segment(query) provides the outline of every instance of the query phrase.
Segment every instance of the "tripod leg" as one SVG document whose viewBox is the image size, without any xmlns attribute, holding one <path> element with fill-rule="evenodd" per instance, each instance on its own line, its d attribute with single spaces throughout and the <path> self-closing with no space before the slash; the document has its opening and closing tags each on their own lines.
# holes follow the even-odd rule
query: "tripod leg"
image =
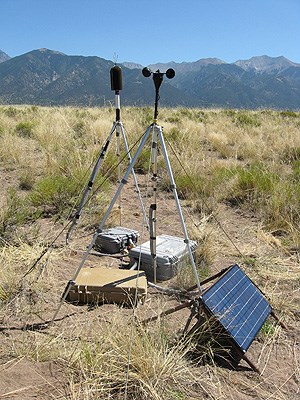
<svg viewBox="0 0 300 400">
<path fill-rule="evenodd" d="M 138 184 L 134 168 L 132 168 L 132 174 L 134 182 L 136 192 L 138 196 L 140 202 L 144 220 L 144 221 L 148 231 L 149 230 L 149 226 L 145 208 L 143 203 L 141 193 Z M 123 138 L 125 149 L 129 163 L 131 163 L 132 159 L 131 155 L 130 154 L 128 145 L 125 133 L 123 127 L 122 123 L 120 123 L 121 131 L 122 136 Z"/>
<path fill-rule="evenodd" d="M 87 186 L 84 192 L 78 208 L 74 217 L 71 225 L 67 233 L 66 238 L 66 242 L 68 243 L 71 238 L 71 234 L 75 226 L 77 225 L 81 215 L 83 208 L 84 207 L 86 203 L 93 186 L 97 174 L 100 168 L 111 140 L 111 138 L 116 128 L 117 124 L 115 123 L 114 123 L 112 128 L 103 147 L 102 148 L 100 153 L 95 164 L 91 175 Z"/>
<path fill-rule="evenodd" d="M 162 151 L 163 153 L 167 168 L 173 194 L 175 200 L 181 223 L 184 235 L 184 240 L 186 244 L 192 266 L 194 273 L 198 289 L 201 294 L 201 290 L 202 291 L 199 278 L 194 259 L 189 243 L 189 239 L 186 227 L 181 208 L 175 183 L 172 171 L 167 152 L 163 135 L 161 126 L 157 128 L 159 128 L 159 138 L 161 142 Z"/>
</svg>

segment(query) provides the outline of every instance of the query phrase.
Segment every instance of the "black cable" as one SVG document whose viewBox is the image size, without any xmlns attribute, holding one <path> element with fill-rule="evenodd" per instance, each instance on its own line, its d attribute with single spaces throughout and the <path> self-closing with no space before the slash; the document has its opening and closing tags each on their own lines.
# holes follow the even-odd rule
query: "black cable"
<svg viewBox="0 0 300 400">
<path fill-rule="evenodd" d="M 71 222 L 70 220 L 59 232 L 55 237 L 51 243 L 44 249 L 40 255 L 35 261 L 28 271 L 23 275 L 22 279 L 26 277 L 29 273 L 31 273 L 38 263 L 44 256 L 54 244 L 59 237 L 64 231 Z"/>
</svg>

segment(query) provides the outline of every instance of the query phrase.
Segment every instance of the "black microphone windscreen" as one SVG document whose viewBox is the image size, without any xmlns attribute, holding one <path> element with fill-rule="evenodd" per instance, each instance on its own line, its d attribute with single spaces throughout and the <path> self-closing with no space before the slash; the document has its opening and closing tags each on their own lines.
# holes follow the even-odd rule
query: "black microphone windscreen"
<svg viewBox="0 0 300 400">
<path fill-rule="evenodd" d="M 115 66 L 111 68 L 110 72 L 111 84 L 111 90 L 117 91 L 122 90 L 122 71 L 120 67 L 116 65 Z"/>
</svg>

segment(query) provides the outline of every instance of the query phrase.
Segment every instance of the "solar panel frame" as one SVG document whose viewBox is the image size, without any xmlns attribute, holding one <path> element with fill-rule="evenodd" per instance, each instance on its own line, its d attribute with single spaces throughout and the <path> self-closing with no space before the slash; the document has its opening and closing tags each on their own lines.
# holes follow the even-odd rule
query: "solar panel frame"
<svg viewBox="0 0 300 400">
<path fill-rule="evenodd" d="M 265 321 L 272 311 L 271 307 L 259 290 L 250 279 L 240 268 L 236 263 L 209 288 L 204 292 L 200 298 L 202 303 L 208 312 L 216 317 L 234 343 L 245 353 L 258 333 Z"/>
</svg>

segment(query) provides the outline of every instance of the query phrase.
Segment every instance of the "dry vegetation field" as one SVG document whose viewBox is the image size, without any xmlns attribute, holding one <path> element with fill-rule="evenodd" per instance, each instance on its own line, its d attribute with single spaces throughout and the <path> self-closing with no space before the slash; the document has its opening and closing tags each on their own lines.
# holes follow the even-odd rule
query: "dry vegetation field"
<svg viewBox="0 0 300 400">
<path fill-rule="evenodd" d="M 86 185 L 96 158 L 111 129 L 115 114 L 114 108 L 52 108 L 32 106 L 0 106 L 0 342 L 0 399 L 151 399 L 160 400 L 215 399 L 294 400 L 299 398 L 299 334 L 300 174 L 300 112 L 264 110 L 257 111 L 204 109 L 161 109 L 159 116 L 190 237 L 198 241 L 197 266 L 201 280 L 237 262 L 268 298 L 277 315 L 289 328 L 285 331 L 270 316 L 247 353 L 263 374 L 254 373 L 243 360 L 236 369 L 217 365 L 214 356 L 219 350 L 205 328 L 187 343 L 178 340 L 189 314 L 187 309 L 141 327 L 137 322 L 179 304 L 179 298 L 160 294 L 150 288 L 145 304 L 134 309 L 108 304 L 92 307 L 63 304 L 56 320 L 50 324 L 67 281 L 71 279 L 117 186 L 116 137 L 113 138 L 100 172 L 95 182 L 92 195 L 69 244 L 65 243 L 66 231 Z M 181 235 L 180 225 L 161 153 L 159 153 L 158 233 Z M 146 233 L 133 184 L 130 179 L 122 192 L 120 203 L 112 210 L 108 224 L 137 229 L 144 238 Z M 129 146 L 134 154 L 141 137 L 152 120 L 152 108 L 124 108 L 121 114 Z M 150 142 L 145 148 L 136 166 L 138 182 L 147 210 L 151 192 L 151 177 L 149 173 Z M 196 283 L 188 265 L 178 276 L 165 284 L 171 287 L 186 288 Z M 103 265 L 114 268 L 119 265 L 115 259 L 101 258 L 91 255 L 85 264 L 89 266 Z M 128 165 L 121 140 L 122 171 Z"/>
</svg>

